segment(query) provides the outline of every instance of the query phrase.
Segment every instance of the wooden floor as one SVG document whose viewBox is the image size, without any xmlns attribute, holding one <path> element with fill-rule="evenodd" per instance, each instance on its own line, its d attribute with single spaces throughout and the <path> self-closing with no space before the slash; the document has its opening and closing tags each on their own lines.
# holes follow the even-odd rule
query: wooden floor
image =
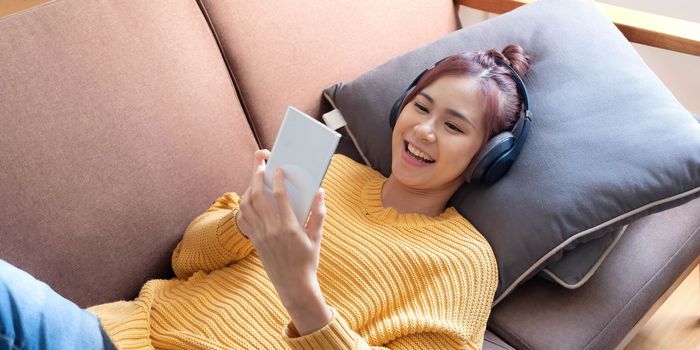
<svg viewBox="0 0 700 350">
<path fill-rule="evenodd" d="M 664 303 L 625 348 L 625 350 L 700 350 L 700 266 L 696 268 Z M 0 17 L 48 1 L 46 0 L 0 0 Z"/>
<path fill-rule="evenodd" d="M 624 350 L 689 350 L 700 349 L 700 267 L 696 267 L 656 312 Z"/>
</svg>

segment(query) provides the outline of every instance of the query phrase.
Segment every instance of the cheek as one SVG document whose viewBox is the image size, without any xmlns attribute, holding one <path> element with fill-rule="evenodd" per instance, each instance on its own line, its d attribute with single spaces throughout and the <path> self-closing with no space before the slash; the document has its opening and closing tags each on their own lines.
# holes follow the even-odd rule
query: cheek
<svg viewBox="0 0 700 350">
<path fill-rule="evenodd" d="M 481 140 L 470 143 L 465 153 L 469 159 L 470 162 L 473 157 L 476 157 L 479 152 L 482 145 L 482 144 Z"/>
<path fill-rule="evenodd" d="M 399 146 L 403 143 L 403 139 L 406 134 L 410 129 L 412 124 L 412 120 L 415 119 L 412 114 L 404 109 L 404 111 L 400 114 L 396 124 L 392 132 L 392 140 L 395 144 L 395 146 Z"/>
<path fill-rule="evenodd" d="M 468 140 L 462 140 L 462 142 L 456 143 L 457 147 L 453 147 L 449 153 L 449 157 L 450 161 L 448 164 L 450 167 L 455 168 L 455 171 L 464 171 L 470 163 L 471 161 L 477 154 L 481 145 L 481 143 L 472 139 Z"/>
<path fill-rule="evenodd" d="M 391 145 L 393 149 L 393 151 L 399 151 L 402 145 L 402 135 L 399 129 L 398 128 L 394 128 L 392 132 Z"/>
<path fill-rule="evenodd" d="M 408 103 L 399 115 L 396 125 L 395 129 L 399 128 L 404 129 L 410 126 L 415 124 L 421 117 L 421 116 L 413 107 L 412 103 Z"/>
</svg>

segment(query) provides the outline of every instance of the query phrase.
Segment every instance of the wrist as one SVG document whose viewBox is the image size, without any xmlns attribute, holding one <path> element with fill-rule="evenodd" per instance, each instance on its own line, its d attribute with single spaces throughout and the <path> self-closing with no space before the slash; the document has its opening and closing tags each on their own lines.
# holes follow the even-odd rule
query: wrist
<svg viewBox="0 0 700 350">
<path fill-rule="evenodd" d="M 324 299 L 319 286 L 315 279 L 310 279 L 302 282 L 295 280 L 275 283 L 275 286 L 282 303 L 288 311 L 292 311 L 303 310 L 307 308 L 312 307 Z"/>
<path fill-rule="evenodd" d="M 301 336 L 314 332 L 322 328 L 332 320 L 333 316 L 331 309 L 326 303 L 319 287 L 317 283 L 315 286 L 311 285 L 304 288 L 297 288 L 293 296 L 289 295 L 283 300 L 283 304 L 287 310 L 298 333 Z"/>
</svg>

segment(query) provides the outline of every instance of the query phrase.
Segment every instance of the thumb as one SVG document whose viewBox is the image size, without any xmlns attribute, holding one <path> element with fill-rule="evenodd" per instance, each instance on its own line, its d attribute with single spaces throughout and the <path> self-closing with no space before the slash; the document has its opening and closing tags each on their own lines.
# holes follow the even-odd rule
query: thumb
<svg viewBox="0 0 700 350">
<path fill-rule="evenodd" d="M 320 241 L 322 236 L 323 223 L 327 210 L 324 203 L 324 199 L 325 191 L 322 189 L 320 189 L 314 198 L 310 215 L 306 225 L 306 231 L 310 239 L 316 242 Z"/>
</svg>

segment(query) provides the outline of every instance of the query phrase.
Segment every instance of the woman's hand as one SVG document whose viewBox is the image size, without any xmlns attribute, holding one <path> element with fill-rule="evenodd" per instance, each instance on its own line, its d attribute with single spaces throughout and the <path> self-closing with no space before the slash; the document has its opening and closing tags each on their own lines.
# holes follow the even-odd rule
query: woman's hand
<svg viewBox="0 0 700 350">
<path fill-rule="evenodd" d="M 274 181 L 271 195 L 265 193 L 264 186 L 265 159 L 269 158 L 270 152 L 266 150 L 260 150 L 255 153 L 255 164 L 251 185 L 242 196 L 237 217 L 237 223 L 241 231 L 253 244 L 268 276 L 272 282 L 283 304 L 290 314 L 299 333 L 303 335 L 319 329 L 329 322 L 332 315 L 321 294 L 316 275 L 318 266 L 323 222 L 327 211 L 323 202 L 323 189 L 319 190 L 313 201 L 310 215 L 305 227 L 300 224 L 293 212 L 284 183 L 284 174 L 280 168 L 274 175 Z"/>
</svg>

